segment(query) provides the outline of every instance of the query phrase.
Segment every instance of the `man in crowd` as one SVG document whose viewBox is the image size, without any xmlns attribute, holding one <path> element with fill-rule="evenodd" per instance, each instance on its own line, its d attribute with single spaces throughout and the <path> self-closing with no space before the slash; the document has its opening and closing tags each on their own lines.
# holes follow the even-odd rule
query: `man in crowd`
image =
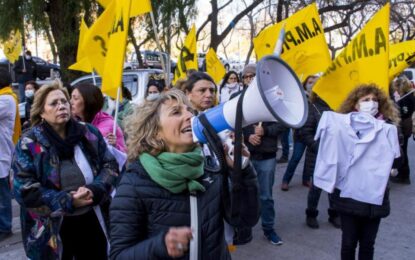
<svg viewBox="0 0 415 260">
<path fill-rule="evenodd" d="M 24 57 L 20 56 L 18 60 L 14 65 L 14 69 L 16 76 L 17 81 L 19 85 L 19 102 L 25 102 L 25 83 L 28 81 L 35 80 L 36 78 L 36 64 L 33 60 L 31 54 L 31 53 L 28 49 L 25 53 Z"/>
</svg>

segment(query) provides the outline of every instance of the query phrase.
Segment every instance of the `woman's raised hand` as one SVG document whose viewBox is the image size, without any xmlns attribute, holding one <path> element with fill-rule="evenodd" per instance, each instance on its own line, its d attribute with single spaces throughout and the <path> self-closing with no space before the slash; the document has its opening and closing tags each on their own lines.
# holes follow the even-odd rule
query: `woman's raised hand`
<svg viewBox="0 0 415 260">
<path fill-rule="evenodd" d="M 173 257 L 174 258 L 183 256 L 184 254 L 188 249 L 190 241 L 193 238 L 191 229 L 188 227 L 174 227 L 170 228 L 165 237 L 165 243 L 169 256 Z"/>
</svg>

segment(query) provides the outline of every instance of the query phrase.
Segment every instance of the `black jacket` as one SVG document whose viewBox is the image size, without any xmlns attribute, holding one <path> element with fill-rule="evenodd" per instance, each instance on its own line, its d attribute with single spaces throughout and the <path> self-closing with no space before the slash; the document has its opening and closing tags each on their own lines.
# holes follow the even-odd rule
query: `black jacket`
<svg viewBox="0 0 415 260">
<path fill-rule="evenodd" d="M 130 164 L 117 189 L 116 195 L 112 202 L 110 212 L 111 259 L 171 259 L 168 255 L 164 240 L 167 232 L 170 227 L 190 226 L 190 213 L 189 192 L 174 194 L 165 189 L 153 181 L 139 162 Z M 199 259 L 231 259 L 224 238 L 224 210 L 221 197 L 222 191 L 222 174 L 214 174 L 205 170 L 205 174 L 198 180 L 206 187 L 206 192 L 197 192 L 198 215 L 199 223 Z M 246 179 L 256 180 L 255 173 L 250 165 L 243 172 Z M 241 214 L 248 214 L 250 209 L 244 209 Z M 186 254 L 181 259 L 188 259 L 190 255 Z"/>
<path fill-rule="evenodd" d="M 37 66 L 33 59 L 27 59 L 20 56 L 19 58 L 14 65 L 14 69 L 16 76 L 16 81 L 20 83 L 24 83 L 31 80 L 35 80 L 36 78 L 36 74 Z M 24 67 L 26 70 L 26 72 L 23 72 Z M 25 63 L 23 66 L 23 58 Z"/>
<path fill-rule="evenodd" d="M 261 140 L 261 144 L 257 146 L 253 146 L 253 145 L 249 143 L 249 136 L 255 133 L 255 124 L 250 125 L 244 128 L 243 129 L 244 140 L 251 154 L 251 158 L 255 160 L 263 160 L 273 158 L 275 158 L 278 148 L 277 149 L 278 139 L 279 135 L 287 129 L 281 123 L 271 122 L 263 122 L 262 126 L 264 130 L 264 135 Z"/>
<path fill-rule="evenodd" d="M 321 99 L 317 97 L 317 100 L 313 103 L 309 103 L 308 116 L 304 126 L 297 130 L 297 135 L 300 136 L 303 143 L 306 144 L 307 148 L 305 159 L 304 168 L 304 173 L 308 176 L 312 176 L 314 172 L 319 143 L 318 141 L 314 141 L 314 137 L 318 126 L 319 121 L 324 111 L 331 111 L 330 107 Z"/>
<path fill-rule="evenodd" d="M 376 205 L 358 201 L 350 198 L 344 198 L 340 197 L 340 192 L 337 188 L 330 196 L 330 199 L 333 207 L 338 213 L 356 216 L 362 217 L 377 218 L 383 218 L 389 215 L 390 211 L 389 193 L 389 189 L 387 186 L 382 204 L 383 205 Z"/>
</svg>

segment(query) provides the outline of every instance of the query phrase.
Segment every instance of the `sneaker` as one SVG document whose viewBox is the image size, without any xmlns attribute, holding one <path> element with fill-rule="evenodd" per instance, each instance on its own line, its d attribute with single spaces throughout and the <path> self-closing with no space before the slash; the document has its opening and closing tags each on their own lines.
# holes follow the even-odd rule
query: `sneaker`
<svg viewBox="0 0 415 260">
<path fill-rule="evenodd" d="M 341 228 L 341 222 L 340 217 L 329 217 L 328 221 L 336 228 Z"/>
<path fill-rule="evenodd" d="M 265 237 L 271 244 L 276 245 L 282 245 L 283 243 L 282 239 L 278 236 L 274 230 L 268 232 L 264 232 L 264 235 Z"/>
<path fill-rule="evenodd" d="M 277 163 L 287 163 L 288 162 L 288 158 L 286 157 L 282 157 L 284 156 L 280 157 L 277 161 Z"/>
<path fill-rule="evenodd" d="M 319 228 L 319 224 L 316 217 L 306 217 L 306 222 L 307 226 L 308 226 L 313 229 L 317 229 Z"/>
<path fill-rule="evenodd" d="M 284 181 L 281 185 L 281 190 L 284 191 L 288 191 L 289 190 L 289 186 L 288 183 L 284 183 Z"/>
<path fill-rule="evenodd" d="M 233 240 L 233 244 L 236 245 L 243 245 L 249 243 L 253 238 L 252 233 L 252 229 L 250 228 L 235 228 L 235 232 Z"/>
<path fill-rule="evenodd" d="M 0 242 L 1 242 L 6 239 L 12 236 L 13 233 L 11 231 L 9 232 L 4 233 L 6 232 L 0 232 Z"/>
</svg>

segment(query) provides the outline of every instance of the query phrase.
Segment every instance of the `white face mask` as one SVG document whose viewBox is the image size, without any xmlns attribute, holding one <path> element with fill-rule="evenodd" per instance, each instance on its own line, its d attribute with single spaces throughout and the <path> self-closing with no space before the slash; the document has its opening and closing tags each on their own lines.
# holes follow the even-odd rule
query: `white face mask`
<svg viewBox="0 0 415 260">
<path fill-rule="evenodd" d="M 31 56 L 29 55 L 25 55 L 26 60 L 27 59 L 31 59 Z"/>
<path fill-rule="evenodd" d="M 160 93 L 152 93 L 148 94 L 148 95 L 146 99 L 149 101 L 153 101 L 157 99 L 160 95 Z"/>
<path fill-rule="evenodd" d="M 25 93 L 26 98 L 32 98 L 34 95 L 34 90 L 26 90 Z"/>
<path fill-rule="evenodd" d="M 311 93 L 314 83 L 307 83 L 306 85 L 306 89 L 308 93 Z"/>
<path fill-rule="evenodd" d="M 114 110 L 116 105 L 116 101 L 109 97 L 107 97 L 107 103 L 108 107 L 107 112 L 109 112 L 111 114 L 113 110 Z"/>
<path fill-rule="evenodd" d="M 227 83 L 227 87 L 230 89 L 234 89 L 235 88 L 239 85 L 238 82 L 233 82 L 235 83 Z"/>
<path fill-rule="evenodd" d="M 373 116 L 375 116 L 378 112 L 378 102 L 374 101 L 363 101 L 359 103 L 359 112 L 364 112 L 369 114 Z"/>
</svg>

